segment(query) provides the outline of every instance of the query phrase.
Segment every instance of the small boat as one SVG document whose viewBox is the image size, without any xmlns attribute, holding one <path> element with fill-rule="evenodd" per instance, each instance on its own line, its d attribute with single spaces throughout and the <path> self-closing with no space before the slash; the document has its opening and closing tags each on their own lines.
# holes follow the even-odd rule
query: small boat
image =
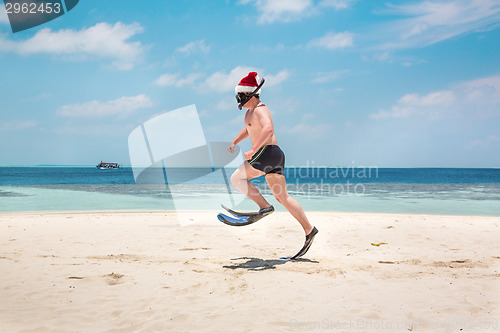
<svg viewBox="0 0 500 333">
<path fill-rule="evenodd" d="M 118 163 L 113 163 L 105 162 L 101 161 L 96 167 L 102 169 L 119 169 L 119 167 L 120 167 Z"/>
</svg>

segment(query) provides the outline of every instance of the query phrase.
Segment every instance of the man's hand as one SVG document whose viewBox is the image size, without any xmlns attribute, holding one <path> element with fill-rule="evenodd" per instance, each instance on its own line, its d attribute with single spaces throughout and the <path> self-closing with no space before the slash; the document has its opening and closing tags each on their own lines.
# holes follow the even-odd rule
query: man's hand
<svg viewBox="0 0 500 333">
<path fill-rule="evenodd" d="M 231 143 L 231 144 L 227 149 L 228 152 L 232 154 L 233 152 L 234 154 L 234 149 L 236 145 L 233 143 Z"/>
<path fill-rule="evenodd" d="M 253 156 L 255 153 L 256 152 L 252 149 L 250 150 L 244 154 L 245 161 L 246 160 L 250 160 Z"/>
</svg>

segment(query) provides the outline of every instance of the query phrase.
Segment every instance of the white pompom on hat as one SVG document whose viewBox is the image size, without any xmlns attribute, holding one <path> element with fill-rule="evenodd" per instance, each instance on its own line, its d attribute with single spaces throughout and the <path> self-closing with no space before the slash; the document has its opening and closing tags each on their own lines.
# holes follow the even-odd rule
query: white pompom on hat
<svg viewBox="0 0 500 333">
<path fill-rule="evenodd" d="M 243 78 L 235 88 L 235 93 L 252 93 L 259 85 L 259 83 L 258 83 L 260 79 L 257 72 L 250 72 L 247 76 Z M 257 94 L 261 93 L 260 92 L 260 88 L 256 93 Z"/>
</svg>

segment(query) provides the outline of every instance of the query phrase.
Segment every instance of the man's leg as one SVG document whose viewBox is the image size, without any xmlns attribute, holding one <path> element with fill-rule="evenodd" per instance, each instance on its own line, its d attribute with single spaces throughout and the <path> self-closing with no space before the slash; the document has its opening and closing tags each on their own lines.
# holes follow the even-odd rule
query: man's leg
<svg viewBox="0 0 500 333">
<path fill-rule="evenodd" d="M 246 161 L 231 175 L 231 181 L 234 187 L 235 187 L 242 193 L 252 200 L 258 205 L 260 209 L 268 207 L 272 205 L 266 201 L 259 191 L 249 180 L 261 176 L 265 174 L 261 171 L 254 168 Z"/>
<path fill-rule="evenodd" d="M 281 204 L 294 216 L 304 229 L 306 236 L 313 230 L 313 227 L 308 220 L 302 208 L 299 203 L 288 194 L 286 185 L 286 181 L 285 176 L 278 174 L 271 173 L 266 175 L 266 180 L 273 194 L 280 204 Z"/>
</svg>

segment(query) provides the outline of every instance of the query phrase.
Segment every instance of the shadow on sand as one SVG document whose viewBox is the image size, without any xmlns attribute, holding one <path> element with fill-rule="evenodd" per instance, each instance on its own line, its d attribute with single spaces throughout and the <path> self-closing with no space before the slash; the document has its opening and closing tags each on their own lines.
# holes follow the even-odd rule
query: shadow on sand
<svg viewBox="0 0 500 333">
<path fill-rule="evenodd" d="M 237 269 L 246 269 L 250 271 L 261 271 L 265 270 L 274 269 L 278 266 L 291 262 L 302 262 L 315 263 L 319 263 L 318 261 L 314 261 L 309 259 L 301 258 L 293 260 L 281 259 L 263 260 L 265 259 L 246 257 L 237 258 L 231 259 L 235 261 L 238 260 L 246 260 L 246 261 L 232 265 L 226 265 L 222 268 Z"/>
</svg>

